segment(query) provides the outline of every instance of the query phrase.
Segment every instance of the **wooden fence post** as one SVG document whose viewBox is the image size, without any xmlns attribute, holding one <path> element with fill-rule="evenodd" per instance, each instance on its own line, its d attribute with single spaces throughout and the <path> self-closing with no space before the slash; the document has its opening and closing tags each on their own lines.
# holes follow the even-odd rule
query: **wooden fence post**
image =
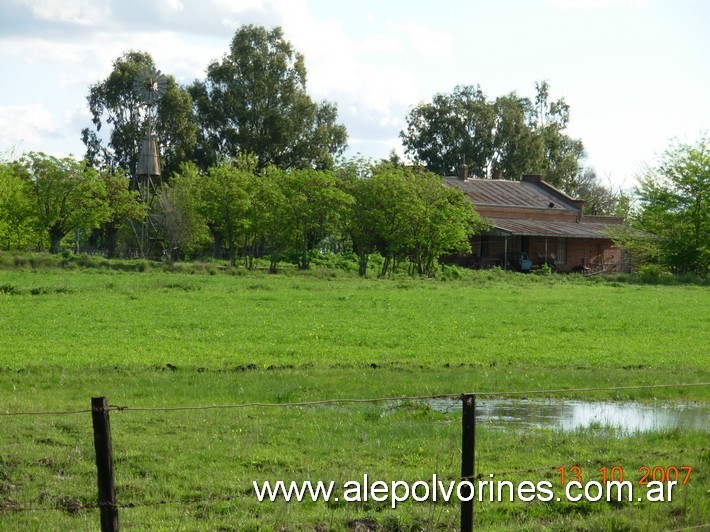
<svg viewBox="0 0 710 532">
<path fill-rule="evenodd" d="M 113 472 L 112 441 L 109 419 L 109 409 L 107 397 L 95 397 L 91 399 L 94 437 L 94 444 L 96 456 L 98 487 L 98 502 L 100 510 L 101 532 L 115 532 L 119 531 L 118 516 L 118 508 L 116 504 L 115 486 Z"/>
<path fill-rule="evenodd" d="M 461 396 L 462 406 L 462 440 L 461 473 L 461 481 L 465 481 L 474 482 L 475 442 L 475 394 L 464 394 Z M 461 532 L 469 532 L 473 530 L 473 503 L 475 494 L 474 490 L 464 489 L 460 491 L 463 498 L 470 497 L 468 501 L 461 500 Z"/>
</svg>

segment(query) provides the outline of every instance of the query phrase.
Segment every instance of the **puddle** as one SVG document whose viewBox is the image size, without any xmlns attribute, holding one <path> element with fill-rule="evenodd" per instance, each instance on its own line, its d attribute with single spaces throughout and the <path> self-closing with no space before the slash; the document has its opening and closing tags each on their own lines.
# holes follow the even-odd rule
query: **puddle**
<svg viewBox="0 0 710 532">
<path fill-rule="evenodd" d="M 682 428 L 710 431 L 710 406 L 699 403 L 682 404 L 666 402 L 658 402 L 653 404 L 630 402 L 589 402 L 572 400 L 556 401 L 547 400 L 489 399 L 477 399 L 476 410 L 476 421 L 490 427 L 506 429 L 532 427 L 557 429 L 568 431 L 592 426 L 599 427 L 614 427 L 626 432 L 649 432 Z M 460 400 L 436 399 L 428 402 L 434 410 L 449 412 L 462 410 Z"/>
</svg>

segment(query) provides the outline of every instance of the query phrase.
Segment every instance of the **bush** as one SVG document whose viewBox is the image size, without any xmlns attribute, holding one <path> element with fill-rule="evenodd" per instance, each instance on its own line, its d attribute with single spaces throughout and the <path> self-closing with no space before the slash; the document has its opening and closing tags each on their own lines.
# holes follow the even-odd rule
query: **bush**
<svg viewBox="0 0 710 532">
<path fill-rule="evenodd" d="M 535 275 L 544 276 L 548 276 L 552 274 L 553 272 L 549 265 L 545 262 L 541 267 L 533 271 Z"/>
<path fill-rule="evenodd" d="M 674 281 L 673 275 L 664 267 L 656 264 L 648 264 L 640 267 L 636 275 L 636 278 L 639 282 L 647 284 L 668 284 Z"/>
</svg>

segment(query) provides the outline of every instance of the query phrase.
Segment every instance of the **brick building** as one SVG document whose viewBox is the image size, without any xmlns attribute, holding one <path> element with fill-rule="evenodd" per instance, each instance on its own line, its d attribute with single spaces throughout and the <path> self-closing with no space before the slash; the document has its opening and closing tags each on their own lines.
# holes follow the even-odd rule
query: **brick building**
<svg viewBox="0 0 710 532">
<path fill-rule="evenodd" d="M 622 224 L 622 217 L 584 215 L 583 211 L 584 201 L 574 199 L 547 183 L 538 175 L 524 175 L 521 181 L 468 178 L 464 166 L 458 177 L 445 177 L 445 183 L 449 186 L 460 188 L 474 205 L 479 214 L 491 222 L 493 228 L 486 234 L 472 239 L 472 255 L 464 258 L 466 265 L 481 268 L 497 266 L 512 270 L 515 257 L 520 257 L 521 251 L 527 254 L 534 268 L 545 263 L 552 264 L 560 271 L 618 271 L 622 269 L 622 252 L 607 235 L 608 227 Z"/>
</svg>

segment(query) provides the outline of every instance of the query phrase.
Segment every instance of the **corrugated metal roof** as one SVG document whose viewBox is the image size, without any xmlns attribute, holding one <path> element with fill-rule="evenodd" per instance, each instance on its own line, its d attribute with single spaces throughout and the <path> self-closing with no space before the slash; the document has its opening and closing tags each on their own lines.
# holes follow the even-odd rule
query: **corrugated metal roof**
<svg viewBox="0 0 710 532">
<path fill-rule="evenodd" d="M 551 211 L 571 211 L 578 212 L 577 208 L 563 199 L 560 195 L 556 195 L 535 183 L 523 181 L 517 181 L 482 179 L 470 179 L 464 180 L 454 177 L 445 177 L 446 184 L 460 188 L 475 206 L 492 206 L 547 209 Z"/>
<path fill-rule="evenodd" d="M 587 223 L 583 221 L 579 223 L 562 221 L 547 220 L 514 219 L 492 218 L 487 218 L 493 222 L 494 226 L 493 233 L 496 229 L 513 235 L 528 236 L 564 237 L 581 238 L 610 238 L 606 233 L 609 227 L 617 224 Z"/>
</svg>

